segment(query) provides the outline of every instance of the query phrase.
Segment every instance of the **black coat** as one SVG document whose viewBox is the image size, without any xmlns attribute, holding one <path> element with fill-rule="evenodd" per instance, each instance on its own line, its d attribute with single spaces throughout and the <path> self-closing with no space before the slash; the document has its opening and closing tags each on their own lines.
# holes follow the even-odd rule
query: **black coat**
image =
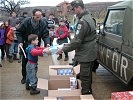
<svg viewBox="0 0 133 100">
<path fill-rule="evenodd" d="M 17 38 L 20 44 L 21 43 L 27 43 L 28 41 L 28 35 L 33 34 L 37 34 L 39 39 L 39 44 L 41 41 L 41 37 L 42 39 L 43 40 L 45 44 L 49 44 L 50 42 L 49 33 L 47 28 L 47 24 L 42 20 L 39 21 L 39 23 L 38 27 L 34 28 L 32 24 L 31 25 L 31 21 L 32 17 L 29 17 L 25 19 L 20 25 L 17 29 L 16 32 Z"/>
</svg>

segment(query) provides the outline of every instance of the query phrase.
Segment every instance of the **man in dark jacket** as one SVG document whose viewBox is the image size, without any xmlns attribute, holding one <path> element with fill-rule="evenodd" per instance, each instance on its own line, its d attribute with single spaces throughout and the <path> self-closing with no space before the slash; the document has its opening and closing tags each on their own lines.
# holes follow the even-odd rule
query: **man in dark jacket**
<svg viewBox="0 0 133 100">
<path fill-rule="evenodd" d="M 70 44 L 64 45 L 65 46 L 61 49 L 58 49 L 57 54 L 59 54 L 63 52 L 69 52 L 73 50 L 75 50 L 75 60 L 79 62 L 80 64 L 80 77 L 82 90 L 81 91 L 82 95 L 88 94 L 92 94 L 92 88 L 91 90 L 92 80 L 92 69 L 94 65 L 94 61 L 96 58 L 97 53 L 96 52 L 96 36 L 95 25 L 93 20 L 91 16 L 88 12 L 84 10 L 84 6 L 83 1 L 76 0 L 76 1 L 71 2 L 72 9 L 73 9 L 79 19 L 78 24 L 77 22 L 76 32 L 74 37 L 70 42 Z"/>
<path fill-rule="evenodd" d="M 28 13 L 27 12 L 23 12 L 23 15 L 19 17 L 20 24 L 21 23 L 23 23 L 21 22 L 25 20 L 24 19 L 28 17 Z"/>
<path fill-rule="evenodd" d="M 50 40 L 48 31 L 46 21 L 45 23 L 42 19 L 41 21 L 42 15 L 42 11 L 39 9 L 34 9 L 33 12 L 33 16 L 31 17 L 26 18 L 20 25 L 16 31 L 17 39 L 18 37 L 18 41 L 20 44 L 18 45 L 22 45 L 24 49 L 25 50 L 28 45 L 28 36 L 31 34 L 36 34 L 38 35 L 38 39 L 39 41 L 38 46 L 40 46 L 41 40 L 41 39 L 45 42 L 46 46 L 49 46 Z M 26 71 L 27 57 L 26 59 L 23 55 L 22 62 L 22 73 L 23 79 L 22 77 L 21 83 L 24 84 L 26 79 Z"/>
</svg>

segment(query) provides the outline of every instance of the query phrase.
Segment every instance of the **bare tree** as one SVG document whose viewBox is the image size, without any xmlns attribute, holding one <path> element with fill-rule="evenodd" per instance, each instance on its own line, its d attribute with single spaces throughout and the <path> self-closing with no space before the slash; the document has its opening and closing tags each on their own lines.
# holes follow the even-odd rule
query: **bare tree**
<svg viewBox="0 0 133 100">
<path fill-rule="evenodd" d="M 20 10 L 20 7 L 23 5 L 30 3 L 28 0 L 17 0 L 19 1 L 13 0 L 0 0 L 0 10 L 3 11 L 4 11 L 11 14 L 14 10 L 17 14 L 18 14 Z"/>
</svg>

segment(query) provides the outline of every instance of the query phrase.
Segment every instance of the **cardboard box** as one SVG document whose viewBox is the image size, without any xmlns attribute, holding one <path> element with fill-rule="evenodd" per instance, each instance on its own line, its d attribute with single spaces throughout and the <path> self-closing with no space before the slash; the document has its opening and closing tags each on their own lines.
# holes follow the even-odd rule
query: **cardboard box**
<svg viewBox="0 0 133 100">
<path fill-rule="evenodd" d="M 133 91 L 127 91 L 123 92 L 113 92 L 111 95 L 111 100 L 133 100 Z"/>
<path fill-rule="evenodd" d="M 70 65 L 51 65 L 49 66 L 49 75 L 58 75 L 58 71 L 59 69 L 72 69 L 72 71 L 73 71 L 73 66 L 70 66 Z M 72 73 L 73 73 L 73 72 Z"/>
<path fill-rule="evenodd" d="M 61 98 L 63 100 L 94 100 L 93 96 L 91 95 L 82 95 L 78 96 L 69 96 L 55 97 L 44 97 L 44 100 L 58 100 L 58 98 Z"/>
<path fill-rule="evenodd" d="M 75 89 L 71 90 L 70 87 L 70 81 L 69 77 L 67 78 L 62 78 L 64 77 L 61 78 L 57 76 L 53 76 L 56 78 L 52 78 L 52 77 L 48 80 L 44 79 L 40 79 L 39 77 L 38 82 L 37 88 L 48 90 L 48 96 L 52 96 L 56 97 L 61 96 L 77 96 L 81 95 L 81 90 L 79 89 Z M 58 90 L 59 89 L 61 90 Z"/>
<path fill-rule="evenodd" d="M 78 65 L 74 67 L 70 65 L 50 65 L 49 68 L 49 75 L 58 75 L 58 69 L 72 69 L 73 70 L 72 74 L 73 72 L 73 75 L 75 75 L 79 73 L 80 71 L 80 65 Z"/>
<path fill-rule="evenodd" d="M 78 65 L 74 67 L 73 70 L 75 75 L 78 75 L 76 74 L 80 73 L 80 65 Z"/>
</svg>

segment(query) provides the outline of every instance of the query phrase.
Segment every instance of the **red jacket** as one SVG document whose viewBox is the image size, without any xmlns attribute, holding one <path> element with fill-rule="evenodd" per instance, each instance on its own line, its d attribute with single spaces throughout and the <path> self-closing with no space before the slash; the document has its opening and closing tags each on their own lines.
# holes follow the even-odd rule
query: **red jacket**
<svg viewBox="0 0 133 100">
<path fill-rule="evenodd" d="M 37 47 L 32 49 L 30 53 L 31 53 L 32 56 L 42 56 L 44 54 L 42 53 L 44 49 L 43 47 L 38 47 L 37 45 Z"/>
<path fill-rule="evenodd" d="M 32 63 L 37 63 L 38 61 L 38 56 L 44 55 L 43 54 L 43 49 L 45 48 L 35 46 L 35 45 L 30 44 L 29 46 L 28 44 L 28 47 L 26 49 L 28 61 Z"/>
<path fill-rule="evenodd" d="M 12 44 L 12 43 L 14 39 L 14 31 L 11 27 L 7 34 L 6 39 L 6 43 L 8 44 Z"/>
<path fill-rule="evenodd" d="M 67 38 L 69 34 L 68 33 L 68 28 L 65 26 L 59 26 L 56 31 L 56 38 L 61 37 L 59 38 L 63 39 Z"/>
</svg>

